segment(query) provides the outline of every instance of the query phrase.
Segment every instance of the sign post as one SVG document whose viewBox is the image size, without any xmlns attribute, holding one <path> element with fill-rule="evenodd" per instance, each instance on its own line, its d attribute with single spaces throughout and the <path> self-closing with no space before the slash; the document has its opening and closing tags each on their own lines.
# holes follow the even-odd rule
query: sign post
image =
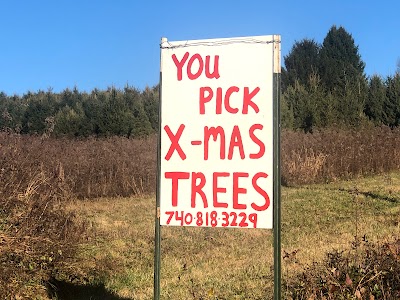
<svg viewBox="0 0 400 300">
<path fill-rule="evenodd" d="M 274 153 L 273 157 L 274 167 L 274 190 L 273 194 L 275 199 L 273 208 L 274 220 L 273 224 L 274 236 L 274 300 L 281 300 L 281 196 L 280 149 L 280 133 L 281 129 L 280 118 L 280 109 L 281 75 L 280 52 L 280 37 L 277 37 L 278 42 L 274 42 L 274 61 L 273 84 L 274 121 L 273 119 L 274 127 L 274 139 L 273 143 Z"/>
<path fill-rule="evenodd" d="M 159 299 L 160 291 L 160 252 L 161 226 L 229 227 L 234 228 L 259 228 L 274 229 L 274 299 L 280 299 L 280 146 L 279 96 L 280 92 L 280 35 L 172 42 L 163 38 L 161 43 L 160 102 L 160 116 L 156 216 L 154 294 L 154 299 Z"/>
</svg>

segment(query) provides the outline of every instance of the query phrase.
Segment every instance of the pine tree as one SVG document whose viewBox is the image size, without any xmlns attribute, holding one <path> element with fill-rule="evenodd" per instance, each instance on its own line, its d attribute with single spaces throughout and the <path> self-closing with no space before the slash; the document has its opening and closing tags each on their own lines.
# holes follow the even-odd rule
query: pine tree
<svg viewBox="0 0 400 300">
<path fill-rule="evenodd" d="M 310 77 L 315 75 L 318 71 L 318 65 L 319 57 L 320 45 L 313 40 L 308 39 L 304 39 L 297 43 L 296 41 L 288 55 L 284 57 L 285 68 L 282 77 L 283 85 L 286 89 L 289 85 L 294 86 L 296 81 L 302 85 L 308 88 Z"/>
<path fill-rule="evenodd" d="M 290 108 L 289 107 L 286 97 L 287 95 L 285 94 L 287 93 L 283 94 L 280 100 L 280 112 L 281 120 L 280 120 L 282 129 L 283 128 L 292 129 L 294 128 L 294 121 L 293 110 Z"/>
<path fill-rule="evenodd" d="M 386 87 L 381 77 L 377 75 L 373 75 L 369 81 L 368 92 L 368 97 L 367 95 L 364 111 L 366 116 L 376 124 L 383 124 L 383 117 L 384 111 L 383 113 L 384 104 L 386 101 Z"/>
<path fill-rule="evenodd" d="M 334 106 L 337 108 L 338 112 L 339 123 L 358 126 L 363 118 L 364 106 L 367 95 L 367 84 L 366 77 L 364 72 L 365 64 L 362 60 L 353 38 L 343 27 L 332 26 L 324 40 L 322 46 L 320 53 L 319 68 L 319 74 L 321 77 L 321 82 L 325 87 L 327 92 L 330 92 L 335 102 Z"/>
<path fill-rule="evenodd" d="M 144 109 L 146 113 L 148 119 L 154 132 L 157 132 L 159 129 L 159 87 L 158 85 L 151 88 L 147 88 L 143 91 L 142 96 L 144 104 Z"/>
<path fill-rule="evenodd" d="M 384 104 L 384 109 L 383 120 L 384 124 L 388 125 L 392 127 L 400 125 L 400 73 L 396 73 L 393 77 L 388 77 L 386 85 L 387 85 L 386 96 Z"/>
<path fill-rule="evenodd" d="M 346 87 L 359 81 L 365 79 L 364 70 L 366 64 L 362 61 L 358 50 L 358 46 L 356 46 L 353 37 L 342 27 L 332 26 L 324 40 L 320 51 L 319 72 L 323 85 L 330 91 L 334 91 L 338 94 L 344 95 Z"/>
</svg>

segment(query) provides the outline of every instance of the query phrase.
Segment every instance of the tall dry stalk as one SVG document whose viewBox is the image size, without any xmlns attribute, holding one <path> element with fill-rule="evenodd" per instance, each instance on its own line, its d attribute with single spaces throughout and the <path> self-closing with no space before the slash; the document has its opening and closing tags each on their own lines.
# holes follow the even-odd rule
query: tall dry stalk
<svg viewBox="0 0 400 300">
<path fill-rule="evenodd" d="M 312 134 L 305 134 L 301 132 L 287 131 L 282 131 L 282 171 L 283 181 L 287 184 L 292 185 L 308 183 L 332 181 L 341 178 L 349 178 L 392 171 L 400 169 L 400 128 L 391 129 L 387 127 L 376 127 L 374 128 L 364 128 L 357 130 L 327 129 L 316 131 Z"/>
</svg>

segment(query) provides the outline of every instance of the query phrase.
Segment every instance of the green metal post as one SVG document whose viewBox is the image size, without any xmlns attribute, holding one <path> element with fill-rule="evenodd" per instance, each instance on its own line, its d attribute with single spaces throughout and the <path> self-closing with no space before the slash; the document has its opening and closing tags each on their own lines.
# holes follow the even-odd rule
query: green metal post
<svg viewBox="0 0 400 300">
<path fill-rule="evenodd" d="M 274 53 L 275 58 L 273 63 L 275 64 L 273 77 L 274 119 L 274 182 L 274 192 L 273 214 L 274 218 L 273 222 L 274 238 L 274 300 L 281 300 L 281 185 L 280 162 L 280 89 L 280 82 L 281 78 L 280 67 L 280 37 L 279 42 L 275 41 L 275 44 L 279 43 L 278 45 L 274 46 L 277 53 Z"/>
<path fill-rule="evenodd" d="M 161 121 L 162 85 L 162 72 L 160 68 L 159 91 L 159 128 L 157 148 L 157 175 L 156 198 L 155 226 L 155 244 L 154 267 L 154 300 L 160 300 L 160 281 L 161 259 L 161 236 L 160 213 L 160 196 L 161 164 L 161 125 L 162 119 Z M 162 68 L 162 61 L 161 63 L 160 63 Z"/>
</svg>

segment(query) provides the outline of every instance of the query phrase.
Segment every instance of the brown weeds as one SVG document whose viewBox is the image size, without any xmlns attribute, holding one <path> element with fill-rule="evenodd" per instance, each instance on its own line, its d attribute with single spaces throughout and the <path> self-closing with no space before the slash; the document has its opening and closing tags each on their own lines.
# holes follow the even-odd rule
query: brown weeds
<svg viewBox="0 0 400 300">
<path fill-rule="evenodd" d="M 101 139 L 90 138 L 85 140 L 61 139 L 45 139 L 35 136 L 27 136 L 5 133 L 0 133 L 0 177 L 2 184 L 0 195 L 5 189 L 10 193 L 29 193 L 30 189 L 21 191 L 21 187 L 27 187 L 27 182 L 38 180 L 36 170 L 40 170 L 44 175 L 57 181 L 60 193 L 80 198 L 90 198 L 154 194 L 156 181 L 156 136 L 151 136 L 145 139 L 137 140 L 120 137 L 113 137 Z M 326 129 L 309 134 L 283 130 L 281 145 L 282 176 L 284 184 L 291 185 L 333 181 L 340 179 L 381 173 L 400 169 L 400 129 L 391 129 L 386 127 L 351 130 Z"/>
<path fill-rule="evenodd" d="M 2 299 L 33 299 L 33 294 L 37 297 L 47 295 L 41 281 L 47 281 L 55 267 L 67 261 L 73 254 L 77 243 L 81 238 L 84 231 L 84 223 L 76 220 L 73 214 L 67 213 L 64 208 L 65 201 L 68 197 L 65 185 L 56 177 L 52 176 L 46 171 L 43 163 L 33 159 L 32 152 L 25 151 L 27 145 L 21 136 L 13 136 L 1 135 L 0 150 L 0 265 L 0 288 Z"/>
<path fill-rule="evenodd" d="M 283 182 L 288 185 L 295 185 L 309 183 L 320 183 L 334 181 L 338 179 L 344 179 L 381 173 L 396 170 L 400 168 L 400 129 L 391 129 L 387 127 L 377 127 L 373 128 L 365 128 L 357 130 L 345 130 L 325 129 L 320 131 L 316 131 L 312 134 L 305 134 L 301 132 L 286 131 L 282 132 L 282 146 L 281 150 L 282 162 L 282 172 Z"/>
<path fill-rule="evenodd" d="M 365 241 L 357 247 L 357 251 L 352 250 L 347 252 L 334 250 L 327 253 L 326 259 L 322 262 L 313 264 L 296 277 L 287 280 L 287 299 L 372 299 L 370 300 L 378 299 L 397 300 L 400 296 L 400 239 L 378 243 L 369 243 Z"/>
<path fill-rule="evenodd" d="M 2 184 L 0 191 L 0 198 L 5 190 L 9 194 L 22 193 L 30 193 L 29 182 L 35 183 L 38 169 L 46 177 L 57 183 L 60 193 L 79 198 L 92 198 L 106 196 L 125 196 L 155 193 L 156 161 L 156 138 L 152 136 L 142 140 L 136 140 L 119 137 L 100 139 L 91 138 L 83 140 L 59 139 L 45 139 L 35 136 L 27 136 L 12 134 L 0 133 L 0 177 Z"/>
</svg>

